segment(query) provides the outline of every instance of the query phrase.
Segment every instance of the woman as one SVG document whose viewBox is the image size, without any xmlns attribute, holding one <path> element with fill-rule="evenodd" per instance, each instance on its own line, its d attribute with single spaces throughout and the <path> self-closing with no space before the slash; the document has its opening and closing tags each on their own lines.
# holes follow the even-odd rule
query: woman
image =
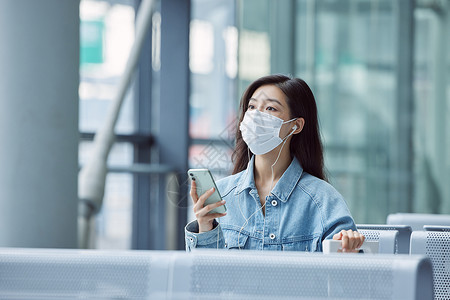
<svg viewBox="0 0 450 300">
<path fill-rule="evenodd" d="M 198 198 L 193 180 L 190 194 L 193 200 L 196 220 L 188 224 L 185 229 L 187 250 L 194 248 L 213 248 L 277 250 L 322 251 L 322 240 L 328 239 L 342 240 L 342 251 L 352 251 L 362 245 L 365 237 L 358 233 L 353 220 L 343 198 L 327 181 L 323 168 L 323 153 L 320 139 L 316 103 L 313 95 L 307 84 L 303 80 L 280 75 L 273 75 L 259 78 L 249 86 L 241 98 L 239 127 L 236 133 L 236 147 L 233 154 L 234 170 L 232 175 L 217 182 L 217 187 L 224 201 L 204 206 L 204 202 L 215 191 L 209 190 Z M 209 213 L 213 209 L 226 204 L 227 212 L 223 214 Z"/>
</svg>

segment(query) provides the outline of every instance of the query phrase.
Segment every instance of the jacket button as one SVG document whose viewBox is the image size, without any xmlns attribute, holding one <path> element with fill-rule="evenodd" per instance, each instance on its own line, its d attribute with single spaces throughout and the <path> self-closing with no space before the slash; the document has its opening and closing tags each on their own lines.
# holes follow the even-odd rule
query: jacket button
<svg viewBox="0 0 450 300">
<path fill-rule="evenodd" d="M 272 206 L 277 206 L 277 201 L 276 200 L 272 200 L 271 202 Z"/>
<path fill-rule="evenodd" d="M 272 233 L 269 235 L 270 239 L 274 240 L 276 237 L 276 235 Z"/>
</svg>

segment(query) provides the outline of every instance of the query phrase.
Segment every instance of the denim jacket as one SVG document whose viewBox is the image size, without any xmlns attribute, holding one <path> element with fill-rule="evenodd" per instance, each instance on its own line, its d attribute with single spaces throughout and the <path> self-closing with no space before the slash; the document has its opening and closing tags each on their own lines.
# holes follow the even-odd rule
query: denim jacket
<svg viewBox="0 0 450 300">
<path fill-rule="evenodd" d="M 216 185 L 222 197 L 226 201 L 227 215 L 214 222 L 212 231 L 198 233 L 198 224 L 196 220 L 189 223 L 185 228 L 186 251 L 189 251 L 194 248 L 215 248 L 264 250 L 305 251 L 322 251 L 322 240 L 330 239 L 338 232 L 349 229 L 356 230 L 355 224 L 343 198 L 330 184 L 305 172 L 296 158 L 294 157 L 290 165 L 276 184 L 271 193 L 266 197 L 265 218 L 263 214 L 259 197 L 255 184 L 253 168 L 255 158 L 252 158 L 247 169 L 237 174 L 219 180 Z"/>
</svg>

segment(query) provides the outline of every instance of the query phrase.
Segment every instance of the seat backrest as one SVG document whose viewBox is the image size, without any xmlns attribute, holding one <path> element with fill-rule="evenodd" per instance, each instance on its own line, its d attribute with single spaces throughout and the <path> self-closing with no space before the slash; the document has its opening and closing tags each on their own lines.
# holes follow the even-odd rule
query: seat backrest
<svg viewBox="0 0 450 300">
<path fill-rule="evenodd" d="M 435 299 L 450 299 L 450 232 L 446 231 L 414 231 L 411 236 L 411 254 L 424 254 L 430 257 L 433 266 L 434 286 Z"/>
<path fill-rule="evenodd" d="M 0 299 L 63 299 L 72 298 L 95 299 L 275 299 L 403 299 L 425 300 L 433 298 L 431 261 L 425 256 L 338 254 L 325 255 L 321 253 L 254 251 L 196 250 L 190 253 L 179 251 L 116 251 L 9 249 L 0 249 Z"/>
<path fill-rule="evenodd" d="M 395 253 L 398 254 L 409 254 L 410 237 L 412 230 L 410 226 L 404 225 L 396 225 L 374 224 L 356 224 L 358 231 L 365 230 L 391 231 L 398 231 L 397 239 L 397 243 Z M 388 251 L 389 248 L 386 248 L 386 251 Z M 388 239 L 393 237 L 386 237 Z"/>
<path fill-rule="evenodd" d="M 439 225 L 450 226 L 450 215 L 442 214 L 430 214 L 408 213 L 396 213 L 394 214 L 389 214 L 387 218 L 387 224 L 394 225 L 406 225 L 411 226 L 413 231 L 419 230 L 423 230 L 423 225 Z"/>
<path fill-rule="evenodd" d="M 424 230 L 429 231 L 437 231 L 450 232 L 450 226 L 434 225 L 424 225 L 423 228 Z"/>
<path fill-rule="evenodd" d="M 379 244 L 378 253 L 394 254 L 398 253 L 398 238 L 399 234 L 397 230 L 379 230 L 359 229 L 358 231 L 365 236 L 365 241 L 378 241 Z"/>
</svg>

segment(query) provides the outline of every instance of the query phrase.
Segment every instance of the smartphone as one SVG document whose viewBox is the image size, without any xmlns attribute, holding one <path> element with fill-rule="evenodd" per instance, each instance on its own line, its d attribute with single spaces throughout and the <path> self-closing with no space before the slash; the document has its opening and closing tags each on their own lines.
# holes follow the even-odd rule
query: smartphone
<svg viewBox="0 0 450 300">
<path fill-rule="evenodd" d="M 212 175 L 208 169 L 188 169 L 188 175 L 191 180 L 195 181 L 197 190 L 197 195 L 199 197 L 211 188 L 215 189 L 214 193 L 205 201 L 205 206 L 213 203 L 223 201 L 217 188 L 214 180 Z M 226 209 L 225 204 L 210 211 L 210 213 L 225 213 Z"/>
</svg>

